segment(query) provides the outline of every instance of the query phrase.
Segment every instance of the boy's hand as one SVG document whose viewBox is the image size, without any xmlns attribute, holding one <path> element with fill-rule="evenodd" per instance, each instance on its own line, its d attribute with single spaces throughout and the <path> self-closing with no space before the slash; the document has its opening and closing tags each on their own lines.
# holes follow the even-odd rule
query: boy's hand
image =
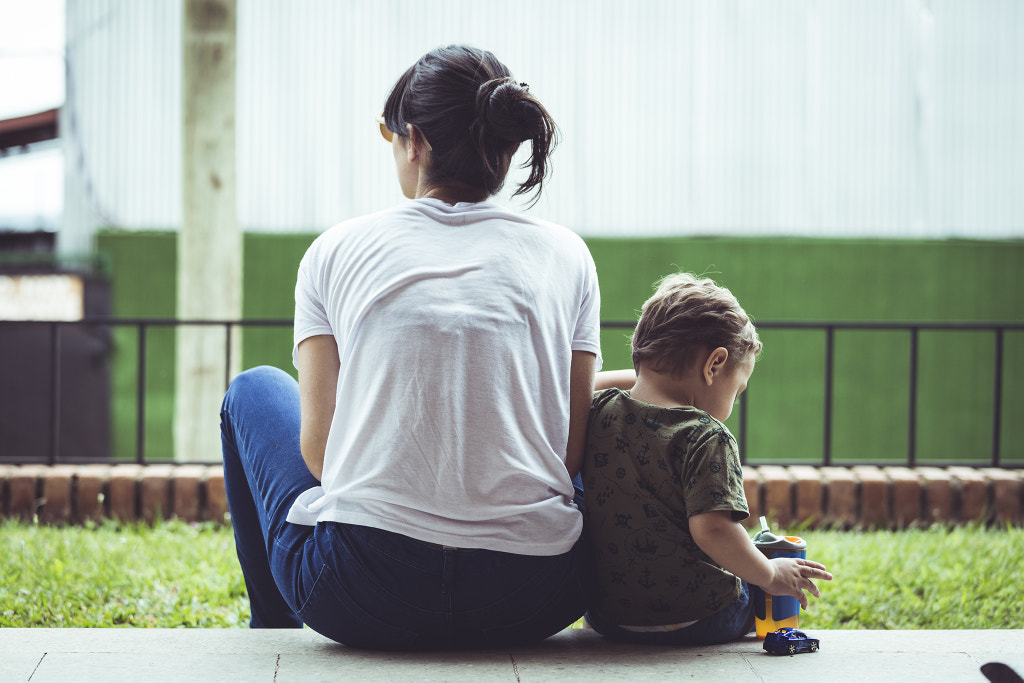
<svg viewBox="0 0 1024 683">
<path fill-rule="evenodd" d="M 772 579 L 768 584 L 759 586 L 769 595 L 788 596 L 797 599 L 804 610 L 809 606 L 804 590 L 808 591 L 816 597 L 820 597 L 820 592 L 812 579 L 832 581 L 832 575 L 825 570 L 825 566 L 819 563 L 804 559 L 796 558 L 776 558 L 769 561 L 772 568 Z"/>
<path fill-rule="evenodd" d="M 770 560 L 756 548 L 750 537 L 739 523 L 732 521 L 730 512 L 713 511 L 692 516 L 689 520 L 689 527 L 694 540 L 703 551 L 722 567 L 751 584 L 758 586 L 771 595 L 790 596 L 798 600 L 804 609 L 808 603 L 804 590 L 810 591 L 816 598 L 821 596 L 812 579 L 832 580 L 832 576 L 821 563 L 796 558 L 777 558 Z"/>
</svg>

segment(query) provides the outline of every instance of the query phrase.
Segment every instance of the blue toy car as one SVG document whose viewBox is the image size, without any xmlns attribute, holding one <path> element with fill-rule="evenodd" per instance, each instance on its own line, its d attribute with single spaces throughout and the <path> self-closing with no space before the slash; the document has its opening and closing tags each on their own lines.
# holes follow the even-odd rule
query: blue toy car
<svg viewBox="0 0 1024 683">
<path fill-rule="evenodd" d="M 814 652 L 818 650 L 820 641 L 815 638 L 810 638 L 802 631 L 789 627 L 785 627 L 766 635 L 762 648 L 771 654 L 786 654 L 791 655 L 801 652 Z"/>
</svg>

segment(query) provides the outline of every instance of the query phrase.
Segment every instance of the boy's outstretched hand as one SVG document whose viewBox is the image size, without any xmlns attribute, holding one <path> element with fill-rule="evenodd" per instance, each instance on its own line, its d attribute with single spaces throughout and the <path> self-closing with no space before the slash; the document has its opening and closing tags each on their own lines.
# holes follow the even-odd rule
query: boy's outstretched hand
<svg viewBox="0 0 1024 683">
<path fill-rule="evenodd" d="M 689 520 L 689 529 L 694 540 L 703 551 L 722 567 L 751 584 L 758 586 L 771 595 L 790 596 L 798 600 L 802 608 L 807 609 L 808 602 L 804 591 L 808 591 L 816 597 L 820 597 L 820 593 L 813 580 L 832 580 L 832 576 L 822 564 L 810 560 L 795 558 L 777 558 L 770 560 L 758 550 L 741 525 L 733 521 L 729 512 L 713 511 L 692 516 Z"/>
<path fill-rule="evenodd" d="M 776 558 L 769 561 L 772 568 L 772 579 L 766 584 L 758 584 L 767 594 L 781 596 L 789 596 L 798 600 L 803 609 L 808 608 L 808 600 L 803 591 L 808 591 L 816 597 L 820 597 L 820 592 L 812 579 L 831 581 L 833 577 L 821 563 L 799 558 Z"/>
</svg>

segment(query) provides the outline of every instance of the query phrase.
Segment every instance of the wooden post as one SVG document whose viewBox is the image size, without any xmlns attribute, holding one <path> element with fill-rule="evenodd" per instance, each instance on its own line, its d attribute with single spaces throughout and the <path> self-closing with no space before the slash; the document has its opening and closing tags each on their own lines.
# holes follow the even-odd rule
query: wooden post
<svg viewBox="0 0 1024 683">
<path fill-rule="evenodd" d="M 182 34 L 183 220 L 178 239 L 177 312 L 180 320 L 236 320 L 241 318 L 242 236 L 237 220 L 235 138 L 236 0 L 184 0 Z M 181 326 L 177 334 L 175 412 L 174 431 L 176 460 L 219 460 L 220 454 L 219 407 L 225 390 L 225 376 L 233 376 L 240 365 L 239 329 L 232 332 L 231 368 L 226 365 L 226 332 L 222 326 Z"/>
</svg>

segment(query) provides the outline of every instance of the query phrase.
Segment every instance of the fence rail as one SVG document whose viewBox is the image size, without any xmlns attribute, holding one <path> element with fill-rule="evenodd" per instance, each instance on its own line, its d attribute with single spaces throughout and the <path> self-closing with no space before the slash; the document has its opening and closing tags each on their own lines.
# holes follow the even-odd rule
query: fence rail
<svg viewBox="0 0 1024 683">
<path fill-rule="evenodd" d="M 833 445 L 835 374 L 835 339 L 837 331 L 903 331 L 909 333 L 909 394 L 907 404 L 907 450 L 903 464 L 911 467 L 918 464 L 916 429 L 918 417 L 918 383 L 920 332 L 925 331 L 970 331 L 991 333 L 993 340 L 994 363 L 992 369 L 993 385 L 990 459 L 943 463 L 981 467 L 1021 468 L 1024 462 L 1007 462 L 1000 456 L 1005 379 L 1005 333 L 1024 331 L 1024 323 L 968 323 L 800 322 L 758 322 L 758 330 L 799 330 L 824 332 L 823 440 L 821 465 L 833 465 Z M 0 335 L 14 326 L 38 326 L 49 330 L 50 347 L 49 406 L 49 448 L 46 456 L 28 455 L 0 458 L 0 462 L 12 464 L 44 463 L 52 465 L 57 463 L 112 462 L 111 458 L 101 459 L 59 458 L 61 441 L 61 401 L 62 391 L 61 332 L 65 327 L 134 328 L 137 336 L 135 405 L 136 410 L 135 461 L 140 464 L 155 463 L 187 464 L 181 461 L 154 460 L 146 457 L 145 431 L 147 348 L 147 337 L 151 328 L 175 328 L 183 326 L 212 326 L 225 328 L 225 389 L 230 380 L 232 337 L 237 328 L 291 327 L 292 319 L 193 320 L 139 318 L 87 318 L 74 321 L 0 321 Z M 748 409 L 745 401 L 739 416 L 737 436 L 744 454 L 748 433 Z M 602 329 L 632 329 L 636 321 L 603 321 Z M 805 461 L 772 461 L 758 460 L 757 464 L 810 464 Z"/>
</svg>

